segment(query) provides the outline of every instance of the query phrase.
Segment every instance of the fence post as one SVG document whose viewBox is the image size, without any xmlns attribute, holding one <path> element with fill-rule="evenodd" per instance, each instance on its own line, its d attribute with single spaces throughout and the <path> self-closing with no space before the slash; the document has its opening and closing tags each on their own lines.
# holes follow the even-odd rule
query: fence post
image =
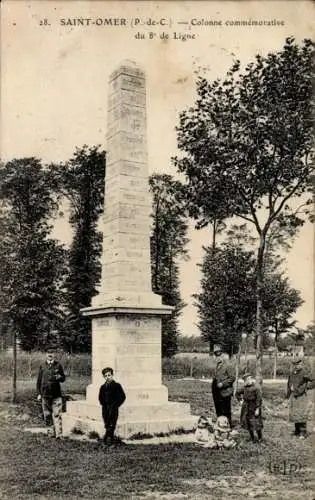
<svg viewBox="0 0 315 500">
<path fill-rule="evenodd" d="M 28 365 L 28 371 L 29 379 L 33 378 L 32 377 L 32 353 L 31 351 L 28 362 L 29 367 Z"/>
<path fill-rule="evenodd" d="M 16 403 L 17 395 L 17 337 L 15 327 L 13 330 L 13 368 L 12 389 L 12 403 Z"/>
</svg>

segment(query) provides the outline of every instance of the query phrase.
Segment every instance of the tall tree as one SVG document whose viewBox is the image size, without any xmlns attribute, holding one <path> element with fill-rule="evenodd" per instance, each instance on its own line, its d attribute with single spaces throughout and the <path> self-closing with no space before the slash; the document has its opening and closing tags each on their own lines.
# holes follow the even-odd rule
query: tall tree
<svg viewBox="0 0 315 500">
<path fill-rule="evenodd" d="M 51 229 L 51 220 L 57 207 L 52 189 L 49 170 L 44 168 L 40 160 L 33 158 L 13 159 L 0 168 L 0 196 L 2 208 L 2 228 L 5 232 L 5 237 L 0 244 L 1 249 L 6 251 L 5 258 L 0 250 L 4 267 L 1 271 L 7 279 L 2 285 L 1 296 L 6 298 L 3 306 L 11 320 L 13 330 L 20 342 L 23 349 L 28 350 L 44 347 L 51 329 L 58 329 L 62 321 L 62 288 L 64 273 L 65 251 L 55 240 L 50 237 Z"/>
<path fill-rule="evenodd" d="M 220 343 L 230 356 L 237 353 L 241 342 L 243 333 L 252 334 L 254 314 L 253 281 L 253 273 L 255 260 L 253 251 L 245 250 L 240 246 L 227 242 L 213 250 L 212 246 L 204 249 L 205 253 L 201 269 L 202 276 L 200 293 L 194 295 L 199 317 L 199 327 L 203 338 L 209 342 L 210 352 L 216 343 Z"/>
<path fill-rule="evenodd" d="M 4 205 L 2 200 L 0 200 L 0 341 L 1 349 L 5 348 L 9 340 L 8 332 L 9 333 L 8 311 L 10 302 L 10 289 L 9 285 L 12 263 L 10 258 L 10 254 L 12 250 L 13 242 L 10 236 L 8 215 L 3 212 Z"/>
<path fill-rule="evenodd" d="M 197 82 L 197 100 L 193 106 L 181 114 L 178 128 L 178 147 L 185 153 L 184 157 L 174 159 L 177 169 L 187 177 L 186 190 L 190 199 L 196 206 L 196 217 L 211 224 L 217 211 L 215 200 L 209 204 L 207 200 L 212 198 L 212 193 L 219 197 L 219 217 L 237 216 L 252 224 L 258 235 L 256 259 L 256 332 L 257 338 L 256 361 L 256 376 L 262 384 L 263 321 L 262 312 L 262 293 L 264 281 L 264 262 L 267 238 L 274 224 L 279 224 L 294 233 L 309 214 L 311 179 L 315 169 L 312 161 L 313 143 L 313 115 L 314 107 L 312 82 L 314 45 L 307 39 L 300 45 L 288 37 L 282 50 L 264 56 L 259 55 L 240 74 L 240 62 L 236 61 L 224 79 L 210 82 L 200 77 Z M 296 200 L 300 200 L 300 206 L 296 209 Z"/>
<path fill-rule="evenodd" d="M 104 195 L 105 163 L 106 153 L 97 146 L 89 147 L 85 145 L 81 148 L 77 148 L 72 158 L 64 164 L 52 167 L 53 174 L 59 180 L 59 189 L 69 202 L 70 208 L 69 222 L 73 230 L 73 238 L 69 251 L 68 268 L 68 275 L 65 283 L 66 291 L 66 306 L 68 313 L 63 335 L 63 343 L 67 350 L 77 352 L 91 350 L 91 331 L 90 320 L 80 315 L 80 309 L 91 305 L 92 297 L 97 294 L 96 288 L 99 282 L 101 274 L 101 267 L 100 260 L 102 236 L 98 229 L 98 222 L 103 209 Z"/>
<path fill-rule="evenodd" d="M 251 335 L 254 328 L 256 307 L 255 299 L 256 263 L 254 250 L 248 249 L 248 243 L 253 239 L 246 234 L 246 226 L 242 225 L 239 229 L 235 226 L 229 231 L 227 240 L 214 250 L 210 247 L 205 249 L 205 255 L 201 267 L 202 273 L 201 292 L 195 296 L 200 322 L 199 326 L 203 337 L 210 342 L 210 350 L 214 343 L 221 343 L 228 355 L 237 354 L 242 338 L 242 334 Z M 269 253 L 266 257 L 266 267 L 264 284 L 262 293 L 263 327 L 263 346 L 267 347 L 268 340 L 271 333 L 274 335 L 276 347 L 281 334 L 287 332 L 295 323 L 293 315 L 303 302 L 298 291 L 291 287 L 288 279 L 281 268 L 282 260 L 275 254 Z"/>
<path fill-rule="evenodd" d="M 171 317 L 162 319 L 162 355 L 168 357 L 173 355 L 177 352 L 178 321 L 182 309 L 185 305 L 180 296 L 179 259 L 188 259 L 188 254 L 186 248 L 188 241 L 187 236 L 187 223 L 183 201 L 181 197 L 181 185 L 169 175 L 154 174 L 150 177 L 149 184 L 153 199 L 151 250 L 152 276 L 152 290 L 161 295 L 163 304 L 174 306 L 174 311 Z"/>
<path fill-rule="evenodd" d="M 274 359 L 274 378 L 276 378 L 277 368 L 277 358 L 279 342 L 281 335 L 289 332 L 296 323 L 292 316 L 302 304 L 303 302 L 299 291 L 291 287 L 289 280 L 280 269 L 273 270 L 271 266 L 266 266 L 263 293 L 263 318 L 265 329 L 268 333 L 273 335 Z"/>
</svg>

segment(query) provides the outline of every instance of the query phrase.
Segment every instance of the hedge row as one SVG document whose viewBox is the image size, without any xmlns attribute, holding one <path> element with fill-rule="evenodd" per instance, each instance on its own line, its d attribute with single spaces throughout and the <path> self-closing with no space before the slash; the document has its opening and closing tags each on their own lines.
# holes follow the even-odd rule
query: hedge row
<svg viewBox="0 0 315 500">
<path fill-rule="evenodd" d="M 195 355 L 194 357 L 176 357 L 169 359 L 163 359 L 162 364 L 162 371 L 164 376 L 170 378 L 181 378 L 185 377 L 206 378 L 212 378 L 214 371 L 215 361 L 212 357 Z M 70 356 L 64 353 L 60 353 L 57 357 L 63 365 L 66 375 L 75 377 L 78 376 L 90 377 L 92 365 L 91 355 L 87 354 L 73 355 Z M 46 356 L 42 353 L 26 353 L 18 352 L 17 375 L 17 379 L 24 379 L 36 377 L 40 365 L 44 360 Z M 5 379 L 10 377 L 12 373 L 12 353 L 6 352 L 0 352 L 0 376 Z M 277 376 L 280 378 L 287 378 L 290 368 L 292 358 L 278 358 Z M 263 358 L 263 378 L 272 378 L 273 372 L 273 359 L 269 358 Z M 255 359 L 251 359 L 246 362 L 242 359 L 240 369 L 241 373 L 247 369 L 255 373 Z M 306 362 L 312 364 L 312 358 L 306 358 Z"/>
</svg>

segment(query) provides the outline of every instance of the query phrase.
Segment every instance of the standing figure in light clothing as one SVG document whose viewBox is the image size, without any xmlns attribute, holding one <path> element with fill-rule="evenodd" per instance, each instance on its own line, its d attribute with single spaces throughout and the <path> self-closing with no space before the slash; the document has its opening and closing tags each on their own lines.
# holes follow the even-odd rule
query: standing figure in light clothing
<svg viewBox="0 0 315 500">
<path fill-rule="evenodd" d="M 54 350 L 47 350 L 45 363 L 40 366 L 37 381 L 37 399 L 42 402 L 42 407 L 44 422 L 47 428 L 48 435 L 58 438 L 62 437 L 62 396 L 60 383 L 65 382 L 65 377 L 63 369 L 60 363 L 55 360 Z"/>
<path fill-rule="evenodd" d="M 302 362 L 302 357 L 295 357 L 293 361 L 291 372 L 288 378 L 287 391 L 286 399 L 289 399 L 289 420 L 295 424 L 295 428 L 294 435 L 300 438 L 307 438 L 307 420 L 311 418 L 312 402 L 310 398 L 310 391 L 315 386 L 310 371 Z"/>
</svg>

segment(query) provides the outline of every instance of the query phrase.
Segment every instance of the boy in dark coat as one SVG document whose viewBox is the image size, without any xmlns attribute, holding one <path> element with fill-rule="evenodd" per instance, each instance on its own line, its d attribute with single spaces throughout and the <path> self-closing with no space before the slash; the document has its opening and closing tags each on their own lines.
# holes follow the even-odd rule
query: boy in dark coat
<svg viewBox="0 0 315 500">
<path fill-rule="evenodd" d="M 121 385 L 113 380 L 113 368 L 107 367 L 102 370 L 102 374 L 106 382 L 100 387 L 99 396 L 99 401 L 102 408 L 102 413 L 105 429 L 104 444 L 111 445 L 114 443 L 114 435 L 119 413 L 118 409 L 122 405 L 126 398 L 124 391 Z"/>
<path fill-rule="evenodd" d="M 48 435 L 58 438 L 62 438 L 62 419 L 61 415 L 62 411 L 62 397 L 60 383 L 65 382 L 65 377 L 63 369 L 60 363 L 55 360 L 54 354 L 53 350 L 47 350 L 46 357 L 46 362 L 40 366 L 37 381 L 37 397 L 38 401 L 41 401 L 44 421 L 48 431 Z"/>
<path fill-rule="evenodd" d="M 255 380 L 248 372 L 243 376 L 244 382 L 244 387 L 237 391 L 237 398 L 243 400 L 241 411 L 241 425 L 248 430 L 252 441 L 255 441 L 255 431 L 259 442 L 262 440 L 262 430 L 263 426 L 262 415 L 262 396 L 260 388 L 256 384 Z"/>
</svg>

